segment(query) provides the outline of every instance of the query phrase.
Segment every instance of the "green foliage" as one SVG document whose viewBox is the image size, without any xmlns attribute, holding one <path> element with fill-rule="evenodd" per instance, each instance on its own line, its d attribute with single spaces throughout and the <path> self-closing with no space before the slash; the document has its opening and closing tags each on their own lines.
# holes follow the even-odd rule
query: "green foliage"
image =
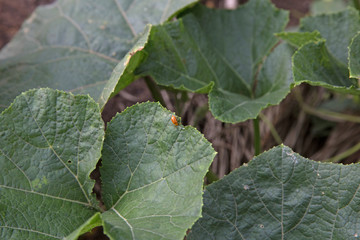
<svg viewBox="0 0 360 240">
<path fill-rule="evenodd" d="M 336 59 L 328 50 L 324 41 L 317 42 L 311 42 L 303 46 L 297 51 L 293 57 L 293 71 L 295 82 L 298 83 L 306 82 L 310 84 L 327 87 L 336 90 L 342 90 L 345 92 L 351 91 L 355 93 L 357 92 L 356 86 L 357 84 L 356 80 L 349 78 L 349 75 L 347 67 Z"/>
<path fill-rule="evenodd" d="M 335 13 L 325 14 L 305 18 L 301 19 L 300 27 L 300 31 L 305 32 L 319 31 L 321 35 L 326 41 L 326 46 L 336 59 L 343 63 L 347 65 L 348 50 L 347 49 L 353 37 L 358 31 L 360 28 L 360 19 L 358 11 L 350 7 L 343 11 Z"/>
<path fill-rule="evenodd" d="M 51 239 L 65 237 L 96 213 L 96 201 L 91 193 L 94 183 L 89 176 L 99 160 L 104 136 L 104 127 L 97 104 L 89 96 L 74 96 L 68 93 L 47 89 L 31 90 L 18 96 L 12 105 L 0 115 L 0 177 L 0 220 L 0 239 Z"/>
<path fill-rule="evenodd" d="M 289 59 L 290 53 L 285 47 L 277 48 L 273 54 L 266 58 L 278 41 L 273 34 L 283 30 L 288 20 L 288 15 L 286 11 L 276 9 L 269 1 L 259 0 L 254 0 L 233 11 L 209 9 L 201 5 L 197 5 L 181 14 L 178 21 L 154 27 L 144 51 L 148 53 L 148 58 L 135 72 L 140 75 L 151 75 L 159 84 L 174 87 L 178 89 L 202 93 L 209 93 L 209 102 L 210 110 L 217 119 L 226 122 L 239 122 L 256 117 L 261 110 L 271 104 L 277 104 L 287 95 L 291 81 L 290 64 Z"/>
<path fill-rule="evenodd" d="M 111 121 L 108 126 L 106 132 L 103 152 L 101 173 L 103 186 L 102 190 L 104 203 L 109 210 L 103 214 L 105 233 L 113 239 L 118 239 L 120 235 L 125 239 L 182 239 L 186 231 L 199 218 L 202 205 L 202 191 L 203 179 L 215 155 L 214 151 L 209 143 L 205 140 L 201 134 L 191 127 L 176 126 L 170 121 L 171 113 L 163 109 L 159 104 L 145 103 L 127 109 Z"/>
<path fill-rule="evenodd" d="M 297 48 L 298 48 L 307 43 L 315 41 L 321 40 L 321 36 L 319 32 L 318 31 L 314 31 L 312 32 L 283 32 L 275 34 L 278 38 L 279 37 L 287 42 L 293 46 Z"/>
<path fill-rule="evenodd" d="M 338 13 L 324 14 L 313 17 L 308 17 L 301 20 L 300 30 L 306 32 L 319 31 L 323 40 L 319 40 L 314 42 L 310 42 L 302 46 L 293 56 L 293 64 L 294 80 L 296 84 L 306 82 L 312 85 L 324 86 L 330 89 L 347 93 L 359 94 L 360 93 L 358 84 L 356 80 L 349 77 L 348 68 L 348 48 L 354 36 L 360 28 L 360 19 L 358 11 L 352 8 L 349 8 Z"/>
<path fill-rule="evenodd" d="M 73 240 L 97 226 L 103 226 L 104 232 L 110 239 L 183 239 L 188 229 L 192 228 L 186 239 L 333 239 L 351 239 L 358 236 L 359 202 L 358 189 L 360 182 L 358 165 L 345 166 L 319 163 L 303 158 L 282 145 L 260 155 L 249 163 L 207 187 L 203 196 L 203 179 L 216 153 L 208 142 L 195 128 L 174 125 L 171 121 L 172 113 L 156 103 L 137 104 L 116 115 L 105 130 L 100 111 L 109 99 L 139 77 L 151 76 L 158 84 L 192 92 L 209 94 L 209 111 L 222 122 L 234 123 L 256 118 L 262 109 L 279 103 L 289 92 L 291 86 L 305 82 L 345 93 L 359 93 L 360 60 L 359 13 L 352 7 L 337 13 L 325 14 L 302 19 L 299 32 L 283 32 L 288 20 L 287 11 L 277 9 L 267 0 L 252 0 L 235 10 L 210 9 L 189 0 L 125 0 L 121 1 L 105 0 L 58 0 L 55 4 L 40 8 L 26 21 L 18 34 L 0 53 L 0 108 L 4 109 L 17 94 L 30 88 L 45 86 L 88 95 L 77 95 L 47 88 L 27 91 L 18 96 L 10 106 L 0 114 L 0 239 L 64 239 Z M 95 181 L 89 177 L 101 157 L 101 183 L 102 209 L 92 192 Z M 294 47 L 278 41 L 277 36 Z"/>
<path fill-rule="evenodd" d="M 16 36 L 0 53 L 0 109 L 6 108 L 15 97 L 23 91 L 36 87 L 48 87 L 65 90 L 78 94 L 89 94 L 103 106 L 116 86 L 113 82 L 107 83 L 113 69 L 117 64 L 124 66 L 123 57 L 127 57 L 131 48 L 142 43 L 142 33 L 146 24 L 157 24 L 164 21 L 180 9 L 194 0 L 179 0 L 175 1 L 161 0 L 126 0 L 122 1 L 106 0 L 99 1 L 95 0 L 58 0 L 54 4 L 38 8 L 24 24 Z M 117 67 L 116 71 L 124 71 Z"/>
<path fill-rule="evenodd" d="M 90 174 L 99 160 L 104 138 L 104 125 L 101 119 L 99 107 L 89 96 L 77 96 L 56 90 L 40 89 L 26 92 L 19 96 L 10 107 L 0 115 L 0 194 L 0 233 L 1 239 L 58 239 L 70 235 L 65 239 L 76 239 L 80 234 L 90 230 L 95 226 L 104 225 L 105 231 L 111 239 L 125 238 L 150 239 L 182 239 L 187 229 L 200 217 L 203 179 L 215 154 L 210 144 L 198 131 L 191 127 L 175 126 L 170 120 L 172 113 L 155 103 L 146 103 L 133 106 L 114 118 L 107 128 L 102 156 L 102 166 L 103 199 L 108 210 L 99 216 L 98 203 L 92 194 L 94 181 L 90 179 Z"/>
<path fill-rule="evenodd" d="M 324 13 L 336 12 L 346 9 L 346 2 L 342 0 L 314 0 L 310 5 L 310 10 L 313 15 L 316 15 Z"/>
<path fill-rule="evenodd" d="M 355 78 L 360 78 L 360 33 L 358 33 L 353 39 L 350 46 L 349 47 L 349 65 L 350 77 Z"/>
<path fill-rule="evenodd" d="M 136 76 L 134 75 L 134 71 L 144 59 L 146 55 L 141 51 L 144 47 L 147 42 L 150 32 L 151 28 L 149 24 L 145 29 L 143 33 L 139 37 L 139 39 L 129 51 L 116 66 L 113 71 L 109 79 L 104 86 L 98 101 L 101 107 L 104 107 L 106 103 L 110 98 L 114 96 L 121 90 L 127 86 L 135 80 Z"/>
<path fill-rule="evenodd" d="M 293 152 L 289 147 L 279 146 L 268 151 L 255 158 L 246 166 L 241 167 L 222 179 L 208 186 L 205 191 L 204 196 L 203 218 L 199 219 L 192 229 L 187 239 L 214 239 L 218 240 L 233 239 L 312 239 L 316 238 L 323 239 L 354 239 L 359 233 L 359 196 L 358 187 L 360 183 L 359 171 L 360 165 L 343 165 L 319 163 L 304 158 Z"/>
</svg>

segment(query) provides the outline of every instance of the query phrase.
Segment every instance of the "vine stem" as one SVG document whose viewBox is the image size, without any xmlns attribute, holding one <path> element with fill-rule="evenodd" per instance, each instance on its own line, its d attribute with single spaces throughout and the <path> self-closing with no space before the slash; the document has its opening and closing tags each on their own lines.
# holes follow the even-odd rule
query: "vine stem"
<svg viewBox="0 0 360 240">
<path fill-rule="evenodd" d="M 301 95 L 298 91 L 294 91 L 294 93 L 295 97 L 303 111 L 307 113 L 329 121 L 340 122 L 348 121 L 349 122 L 360 123 L 360 117 L 352 115 L 344 114 L 342 113 L 325 110 L 319 109 L 314 108 L 306 104 L 303 100 Z"/>
<path fill-rule="evenodd" d="M 323 161 L 325 162 L 338 163 L 338 162 L 347 157 L 360 150 L 360 143 L 359 143 L 354 146 L 341 153 L 340 154 L 326 160 Z"/>
<path fill-rule="evenodd" d="M 260 138 L 260 130 L 259 123 L 259 119 L 258 117 L 254 119 L 253 118 L 254 135 L 254 144 L 255 152 L 255 156 L 259 155 L 261 153 Z"/>
<path fill-rule="evenodd" d="M 358 0 L 353 0 L 353 3 L 354 7 L 358 10 L 360 10 L 360 1 Z"/>
<path fill-rule="evenodd" d="M 147 86 L 151 93 L 155 101 L 158 101 L 162 106 L 166 108 L 166 104 L 162 96 L 158 87 L 153 81 L 150 77 L 146 76 L 144 79 L 147 85 Z"/>
<path fill-rule="evenodd" d="M 271 122 L 264 114 L 260 113 L 259 116 L 263 122 L 267 125 L 270 130 L 271 133 L 274 139 L 278 145 L 282 144 L 283 142 L 280 136 L 274 126 Z"/>
</svg>

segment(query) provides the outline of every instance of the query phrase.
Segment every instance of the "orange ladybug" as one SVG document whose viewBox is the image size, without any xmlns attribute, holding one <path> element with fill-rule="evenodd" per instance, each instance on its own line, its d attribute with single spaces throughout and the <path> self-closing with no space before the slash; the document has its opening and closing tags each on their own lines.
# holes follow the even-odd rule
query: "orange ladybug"
<svg viewBox="0 0 360 240">
<path fill-rule="evenodd" d="M 171 120 L 174 125 L 177 126 L 179 125 L 177 120 L 175 116 L 173 115 L 172 114 Z"/>
</svg>

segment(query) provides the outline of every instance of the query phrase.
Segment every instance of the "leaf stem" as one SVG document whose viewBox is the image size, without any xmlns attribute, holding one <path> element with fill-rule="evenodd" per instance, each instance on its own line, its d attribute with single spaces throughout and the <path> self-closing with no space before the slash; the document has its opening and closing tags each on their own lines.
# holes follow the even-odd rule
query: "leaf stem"
<svg viewBox="0 0 360 240">
<path fill-rule="evenodd" d="M 261 153 L 260 138 L 260 132 L 259 123 L 259 119 L 258 117 L 255 119 L 253 119 L 254 135 L 254 144 L 255 152 L 255 156 L 259 155 Z"/>
<path fill-rule="evenodd" d="M 166 104 L 162 96 L 158 87 L 150 77 L 147 76 L 144 78 L 147 85 L 155 101 L 157 101 L 164 107 L 166 107 Z"/>
<path fill-rule="evenodd" d="M 278 145 L 282 144 L 283 142 L 277 131 L 274 126 L 271 122 L 264 114 L 260 113 L 259 116 L 260 117 L 263 122 L 264 120 L 264 122 L 270 130 L 271 133 L 274 139 Z"/>
<path fill-rule="evenodd" d="M 301 108 L 308 114 L 310 114 L 329 121 L 340 122 L 348 121 L 349 122 L 360 123 L 360 117 L 341 113 L 336 112 L 327 110 L 317 109 L 310 106 L 305 103 L 300 95 L 301 94 L 294 90 L 295 96 Z"/>
<path fill-rule="evenodd" d="M 208 113 L 209 109 L 208 103 L 207 103 L 202 106 L 198 107 L 195 112 L 194 115 L 195 116 L 192 124 L 195 128 L 201 120 L 205 118 L 207 113 Z"/>
<path fill-rule="evenodd" d="M 354 7 L 358 10 L 360 10 L 360 1 L 358 0 L 353 0 L 353 3 Z"/>
<path fill-rule="evenodd" d="M 341 153 L 340 154 L 328 159 L 324 160 L 324 162 L 338 163 L 338 162 L 347 157 L 360 150 L 360 143 L 356 144 L 356 145 Z"/>
<path fill-rule="evenodd" d="M 188 99 L 188 96 L 186 91 L 179 90 L 175 90 L 174 94 L 175 96 L 175 111 L 177 115 L 182 116 L 183 110 L 185 103 Z M 180 99 L 179 97 L 180 94 Z"/>
</svg>

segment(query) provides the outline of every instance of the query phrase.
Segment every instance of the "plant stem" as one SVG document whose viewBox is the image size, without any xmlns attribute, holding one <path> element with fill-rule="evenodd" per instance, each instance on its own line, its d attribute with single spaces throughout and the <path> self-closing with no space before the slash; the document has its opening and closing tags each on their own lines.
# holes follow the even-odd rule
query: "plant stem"
<svg viewBox="0 0 360 240">
<path fill-rule="evenodd" d="M 174 106 L 175 104 L 175 112 L 178 116 L 182 116 L 185 104 L 188 100 L 189 99 L 186 91 L 178 90 L 174 89 L 176 90 L 173 90 L 175 101 Z"/>
<path fill-rule="evenodd" d="M 268 127 L 269 128 L 272 135 L 277 144 L 279 144 L 279 145 L 283 143 L 282 139 L 281 138 L 276 130 L 274 126 L 270 121 L 264 114 L 260 113 L 259 116 L 261 119 Z"/>
<path fill-rule="evenodd" d="M 208 103 L 204 104 L 204 105 L 197 108 L 194 114 L 194 120 L 192 124 L 195 128 L 201 120 L 205 118 L 206 115 L 209 110 Z"/>
<path fill-rule="evenodd" d="M 323 110 L 314 108 L 306 104 L 303 100 L 300 94 L 296 91 L 294 91 L 295 95 L 296 98 L 301 108 L 307 113 L 318 117 L 329 121 L 342 122 L 347 121 L 349 122 L 360 123 L 360 117 L 331 111 L 327 110 Z"/>
<path fill-rule="evenodd" d="M 206 175 L 207 180 L 210 185 L 212 183 L 219 180 L 219 178 L 210 168 Z"/>
<path fill-rule="evenodd" d="M 147 85 L 155 101 L 157 101 L 164 107 L 166 107 L 166 104 L 162 96 L 158 87 L 150 77 L 147 76 L 144 78 Z"/>
<path fill-rule="evenodd" d="M 360 1 L 358 0 L 353 0 L 353 3 L 354 7 L 358 10 L 360 10 Z"/>
<path fill-rule="evenodd" d="M 360 150 L 360 143 L 359 143 L 354 146 L 343 152 L 338 155 L 333 157 L 326 160 L 323 161 L 325 162 L 329 162 L 336 163 L 347 157 Z"/>
<path fill-rule="evenodd" d="M 360 123 L 360 117 L 340 113 L 326 110 L 316 109 L 313 108 L 305 104 L 303 106 L 303 110 L 307 113 L 311 114 L 324 119 L 338 122 L 342 122 L 347 121 L 349 122 Z"/>
<path fill-rule="evenodd" d="M 175 113 L 179 116 L 181 116 L 182 108 L 182 103 L 180 99 L 179 101 L 179 96 L 178 96 L 180 91 L 178 90 L 176 90 L 172 93 L 174 94 L 174 98 L 175 102 L 174 100 Z"/>
<path fill-rule="evenodd" d="M 261 153 L 260 138 L 260 133 L 259 122 L 259 118 L 255 118 L 257 119 L 253 119 L 254 135 L 254 144 L 255 152 L 255 156 L 259 155 Z"/>
</svg>

